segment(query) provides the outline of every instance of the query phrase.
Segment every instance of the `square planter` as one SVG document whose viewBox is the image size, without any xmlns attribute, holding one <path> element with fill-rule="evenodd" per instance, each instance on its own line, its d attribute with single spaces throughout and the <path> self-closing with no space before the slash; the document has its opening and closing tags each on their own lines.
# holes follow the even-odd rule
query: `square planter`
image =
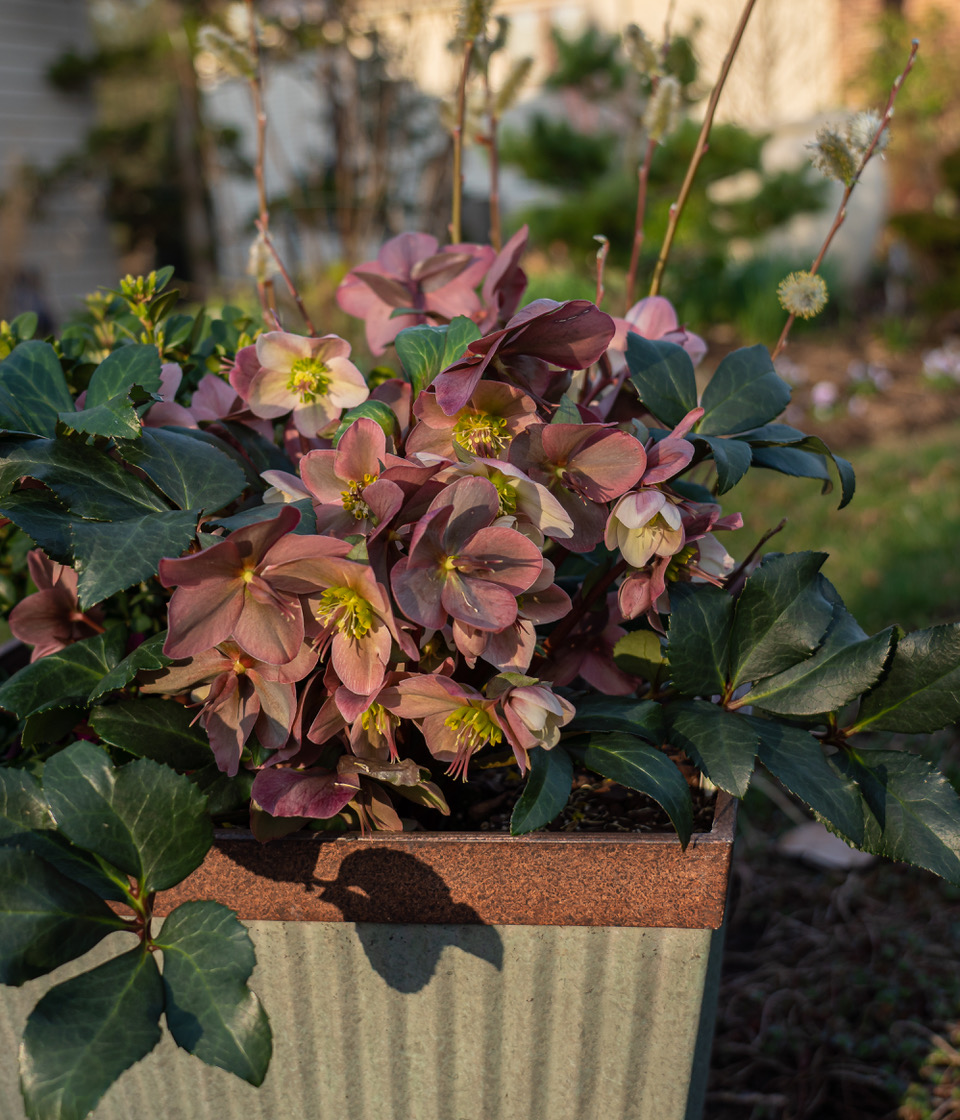
<svg viewBox="0 0 960 1120">
<path fill-rule="evenodd" d="M 252 931 L 259 963 L 251 980 L 274 1024 L 274 1058 L 260 1090 L 196 1061 L 166 1037 L 157 1049 L 120 1078 L 93 1114 L 96 1120 L 162 1115 L 165 1120 L 549 1120 L 696 1120 L 702 1109 L 716 1001 L 736 802 L 720 793 L 712 832 L 695 835 L 684 853 L 675 835 L 549 833 L 517 838 L 491 833 L 380 834 L 323 840 L 298 835 L 264 847 L 246 835 L 220 834 L 203 865 L 179 887 L 158 897 L 158 915 L 191 898 L 213 898 L 235 909 Z M 27 1014 L 52 981 L 43 978 L 5 992 L 0 1027 L 0 1090 L 14 1120 L 23 1116 L 16 1085 L 16 1048 Z M 55 973 L 55 983 L 130 944 L 117 933 L 82 960 Z"/>
</svg>

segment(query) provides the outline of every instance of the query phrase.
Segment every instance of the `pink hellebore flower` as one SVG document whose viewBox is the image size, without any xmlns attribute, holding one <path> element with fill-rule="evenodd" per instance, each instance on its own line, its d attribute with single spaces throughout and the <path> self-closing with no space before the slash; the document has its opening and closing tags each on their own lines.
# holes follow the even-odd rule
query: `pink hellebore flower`
<svg viewBox="0 0 960 1120">
<path fill-rule="evenodd" d="M 273 664 L 289 663 L 297 654 L 305 637 L 302 610 L 298 597 L 274 588 L 265 569 L 277 564 L 310 557 L 345 555 L 350 546 L 344 542 L 325 538 L 289 535 L 300 519 L 299 511 L 284 505 L 276 518 L 236 530 L 221 542 L 201 552 L 177 559 L 161 559 L 158 573 L 163 586 L 176 588 L 169 605 L 169 633 L 163 648 L 166 655 L 176 659 L 198 655 L 231 637 L 251 657 Z"/>
<path fill-rule="evenodd" d="M 402 329 L 432 321 L 446 322 L 460 314 L 475 319 L 483 308 L 475 290 L 494 259 L 494 251 L 488 246 L 461 244 L 440 247 L 436 238 L 424 233 L 404 233 L 386 242 L 375 259 L 351 270 L 340 284 L 336 296 L 339 306 L 349 314 L 364 320 L 368 345 L 375 355 L 380 355 Z M 392 315 L 398 309 L 413 309 L 409 314 Z"/>
<path fill-rule="evenodd" d="M 625 352 L 628 333 L 634 332 L 649 340 L 670 342 L 680 346 L 686 351 L 695 367 L 707 352 L 707 345 L 700 337 L 680 326 L 676 312 L 669 300 L 661 296 L 651 296 L 640 300 L 630 308 L 623 319 L 615 318 L 616 332 L 609 348 L 614 351 Z"/>
<path fill-rule="evenodd" d="M 419 421 L 409 434 L 405 446 L 407 456 L 425 451 L 451 459 L 456 458 L 456 446 L 472 454 L 501 459 L 515 436 L 524 429 L 539 422 L 534 399 L 518 388 L 493 381 L 480 381 L 466 405 L 449 417 L 440 407 L 433 393 L 421 392 L 414 405 L 414 413 Z"/>
<path fill-rule="evenodd" d="M 316 768 L 304 771 L 272 768 L 261 769 L 255 777 L 250 796 L 260 807 L 272 816 L 328 819 L 336 816 L 360 793 L 360 782 L 357 773 L 342 773 Z"/>
<path fill-rule="evenodd" d="M 660 490 L 652 488 L 634 491 L 623 496 L 614 507 L 609 516 L 604 538 L 607 549 L 619 549 L 624 559 L 634 568 L 643 568 L 653 556 L 667 557 L 675 555 L 684 546 L 684 534 L 680 507 Z"/>
<path fill-rule="evenodd" d="M 529 750 L 538 747 L 548 750 L 556 746 L 560 739 L 561 728 L 569 723 L 576 713 L 574 706 L 567 700 L 556 695 L 545 684 L 535 683 L 511 688 L 498 698 L 501 723 L 519 765 L 521 774 L 525 774 L 529 766 Z"/>
<path fill-rule="evenodd" d="M 76 642 L 103 632 L 101 611 L 94 609 L 87 613 L 80 612 L 78 598 L 78 575 L 72 567 L 64 566 L 49 559 L 41 549 L 33 549 L 27 555 L 28 571 L 38 591 L 27 596 L 14 607 L 9 616 L 10 631 L 18 640 L 35 645 L 31 655 L 31 662 L 58 651 Z"/>
<path fill-rule="evenodd" d="M 342 411 L 360 404 L 369 397 L 369 389 L 359 369 L 349 359 L 350 344 L 335 335 L 313 338 L 277 331 L 260 335 L 255 345 L 259 369 L 249 380 L 245 396 L 252 412 L 261 418 L 274 419 L 292 411 L 293 424 L 301 435 L 310 438 L 330 428 L 339 418 Z"/>
<path fill-rule="evenodd" d="M 164 363 L 161 368 L 161 385 L 159 393 L 160 400 L 154 403 L 147 411 L 143 421 L 145 427 L 157 427 L 166 425 L 193 428 L 198 426 L 190 409 L 176 403 L 175 396 L 182 379 L 182 368 L 176 363 Z"/>
<path fill-rule="evenodd" d="M 525 306 L 509 320 L 504 328 L 470 343 L 465 356 L 440 373 L 433 383 L 439 405 L 448 416 L 456 413 L 468 403 L 478 383 L 491 365 L 501 380 L 508 379 L 527 385 L 550 379 L 549 366 L 556 366 L 566 370 L 586 368 L 594 363 L 606 350 L 615 330 L 613 319 L 587 300 L 573 300 L 561 303 L 548 299 L 539 299 Z"/>
<path fill-rule="evenodd" d="M 470 477 L 455 481 L 440 494 L 414 528 L 408 554 L 394 565 L 390 582 L 398 605 L 407 618 L 427 628 L 439 630 L 446 626 L 448 615 L 481 630 L 503 630 L 517 618 L 517 596 L 531 587 L 542 571 L 543 559 L 540 549 L 516 530 L 491 525 L 499 513 L 499 498 L 495 486 L 485 479 Z"/>
<path fill-rule="evenodd" d="M 191 689 L 201 706 L 198 719 L 208 736 L 218 767 L 230 776 L 236 776 L 243 746 L 254 731 L 261 745 L 268 749 L 279 749 L 287 741 L 297 708 L 295 683 L 308 675 L 316 665 L 317 655 L 304 645 L 293 660 L 282 666 L 267 664 L 249 656 L 232 642 L 223 642 L 217 647 L 153 673 L 143 675 L 141 689 L 143 693 L 175 695 Z"/>
<path fill-rule="evenodd" d="M 397 716 L 412 719 L 420 726 L 428 749 L 435 758 L 449 763 L 446 774 L 466 780 L 470 757 L 486 745 L 498 745 L 503 740 L 503 729 L 496 711 L 496 700 L 486 698 L 479 691 L 443 676 L 413 675 L 381 693 L 382 704 Z"/>
</svg>

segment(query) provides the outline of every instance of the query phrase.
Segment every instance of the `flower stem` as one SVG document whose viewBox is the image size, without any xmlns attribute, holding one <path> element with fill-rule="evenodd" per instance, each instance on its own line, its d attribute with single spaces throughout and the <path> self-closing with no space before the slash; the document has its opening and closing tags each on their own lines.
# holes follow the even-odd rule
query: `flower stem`
<svg viewBox="0 0 960 1120">
<path fill-rule="evenodd" d="M 578 590 L 569 612 L 558 624 L 545 640 L 544 645 L 548 651 L 557 649 L 568 637 L 583 616 L 607 591 L 613 583 L 628 566 L 626 559 L 622 559 L 610 567 L 606 573 L 599 578 L 587 594 L 583 596 Z"/>
<path fill-rule="evenodd" d="M 756 2 L 756 0 L 747 0 L 723 64 L 716 84 L 711 93 L 704 120 L 695 148 L 676 202 L 671 206 L 667 229 L 657 262 L 649 292 L 650 296 L 658 294 L 662 278 L 669 256 L 678 223 L 692 188 L 693 181 L 700 162 L 707 149 L 707 144 L 719 98 Z"/>
<path fill-rule="evenodd" d="M 461 221 L 463 178 L 462 165 L 463 143 L 463 133 L 466 110 L 466 87 L 475 40 L 471 38 L 465 41 L 463 61 L 458 91 L 457 106 L 457 116 L 453 131 L 453 176 L 451 222 L 449 228 L 451 243 L 458 244 L 461 239 Z"/>
<path fill-rule="evenodd" d="M 502 246 L 502 224 L 500 204 L 498 133 L 499 118 L 489 79 L 489 66 L 485 66 L 483 75 L 488 121 L 488 135 L 487 139 L 489 159 L 489 204 L 490 242 L 495 251 L 499 252 Z"/>
<path fill-rule="evenodd" d="M 854 175 L 844 191 L 835 217 L 817 256 L 809 270 L 811 275 L 815 275 L 822 263 L 834 237 L 844 222 L 849 199 L 877 145 L 893 114 L 894 103 L 904 80 L 912 69 L 919 47 L 919 41 L 915 39 L 911 43 L 911 49 L 904 69 L 893 82 L 883 115 L 870 144 L 863 156 Z M 786 346 L 788 337 L 796 316 L 790 313 L 772 355 L 775 360 Z"/>
<path fill-rule="evenodd" d="M 638 170 L 638 187 L 634 234 L 629 267 L 626 282 L 626 310 L 633 306 L 634 301 L 636 277 L 644 236 L 644 225 L 649 175 L 653 155 L 657 142 L 651 139 L 647 144 L 646 152 Z"/>
</svg>

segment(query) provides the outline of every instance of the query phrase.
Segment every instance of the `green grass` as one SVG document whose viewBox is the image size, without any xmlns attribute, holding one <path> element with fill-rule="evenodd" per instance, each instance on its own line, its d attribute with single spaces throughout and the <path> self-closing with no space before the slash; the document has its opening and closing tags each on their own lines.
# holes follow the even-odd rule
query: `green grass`
<svg viewBox="0 0 960 1120">
<path fill-rule="evenodd" d="M 821 496 L 818 483 L 754 469 L 722 500 L 725 511 L 741 510 L 745 529 L 724 536 L 725 545 L 739 561 L 750 551 L 761 534 L 787 516 L 787 527 L 765 546 L 764 551 L 822 550 L 831 554 L 822 571 L 837 587 L 851 611 L 871 634 L 895 622 L 909 629 L 960 619 L 960 428 L 956 425 L 913 437 L 894 437 L 850 455 L 857 475 L 857 493 L 848 508 L 837 510 L 837 492 Z"/>
</svg>

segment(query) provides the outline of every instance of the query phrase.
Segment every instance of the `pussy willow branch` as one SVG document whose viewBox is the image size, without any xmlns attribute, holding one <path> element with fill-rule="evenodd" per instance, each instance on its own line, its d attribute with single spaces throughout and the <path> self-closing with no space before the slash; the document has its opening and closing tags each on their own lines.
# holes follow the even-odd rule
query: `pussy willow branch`
<svg viewBox="0 0 960 1120">
<path fill-rule="evenodd" d="M 911 48 L 905 68 L 894 80 L 881 121 L 854 175 L 844 191 L 836 215 L 818 254 L 809 271 L 811 275 L 815 275 L 822 263 L 834 237 L 845 220 L 847 206 L 852 193 L 860 178 L 867 163 L 872 156 L 884 131 L 888 126 L 893 113 L 895 101 L 903 82 L 912 69 L 919 47 L 919 41 L 915 39 L 911 41 Z M 789 333 L 795 320 L 795 315 L 790 314 L 787 319 L 772 355 L 774 359 L 782 352 L 786 345 Z"/>
<path fill-rule="evenodd" d="M 269 213 L 265 177 L 267 117 L 264 104 L 262 63 L 259 40 L 257 32 L 254 0 L 246 0 L 248 23 L 249 48 L 253 63 L 253 72 L 248 80 L 255 113 L 257 151 L 254 171 L 258 198 L 258 216 L 256 224 L 262 243 L 271 255 L 306 325 L 311 336 L 316 337 L 318 333 L 305 309 L 302 299 L 269 234 Z M 258 294 L 265 320 L 277 322 L 276 310 L 272 300 L 272 280 L 257 277 Z"/>
<path fill-rule="evenodd" d="M 463 133 L 466 111 L 466 88 L 474 45 L 472 38 L 465 41 L 463 61 L 458 91 L 456 120 L 453 130 L 453 175 L 451 221 L 449 228 L 451 244 L 460 243 L 461 235 L 461 217 L 463 182 L 462 162 L 463 148 Z"/>
<path fill-rule="evenodd" d="M 487 141 L 489 156 L 489 204 L 490 242 L 495 251 L 499 252 L 502 246 L 502 228 L 499 180 L 500 176 L 498 147 L 499 141 L 498 131 L 499 121 L 495 97 L 492 91 L 489 76 L 489 59 L 483 73 L 484 88 L 488 122 L 488 132 Z"/>
<path fill-rule="evenodd" d="M 648 141 L 644 158 L 638 170 L 638 187 L 634 234 L 631 252 L 631 257 L 626 282 L 626 310 L 633 306 L 634 301 L 636 277 L 640 255 L 644 239 L 644 225 L 648 183 L 651 164 L 657 141 L 652 139 Z"/>
<path fill-rule="evenodd" d="M 658 294 L 662 278 L 669 256 L 677 226 L 690 193 L 697 170 L 705 152 L 719 98 L 756 2 L 756 0 L 747 0 L 742 13 L 716 83 L 711 93 L 702 127 L 687 172 L 676 201 L 670 209 L 667 229 L 657 262 L 649 292 L 650 296 Z"/>
</svg>

